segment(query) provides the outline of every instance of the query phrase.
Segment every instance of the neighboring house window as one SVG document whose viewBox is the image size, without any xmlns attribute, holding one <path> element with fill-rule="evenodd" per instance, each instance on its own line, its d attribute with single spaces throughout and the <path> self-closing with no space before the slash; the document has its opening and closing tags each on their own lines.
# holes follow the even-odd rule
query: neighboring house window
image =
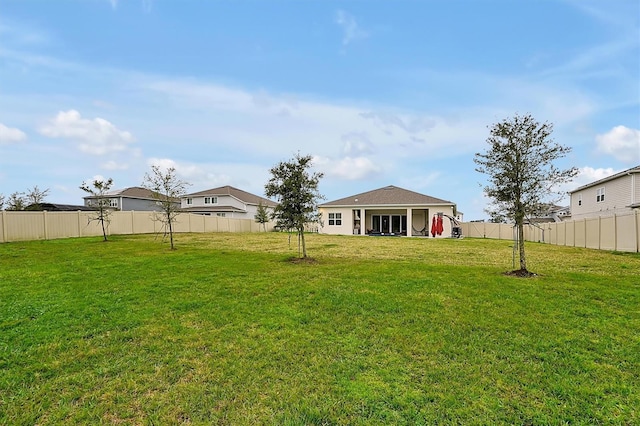
<svg viewBox="0 0 640 426">
<path fill-rule="evenodd" d="M 109 206 L 112 207 L 118 207 L 118 199 L 116 198 L 112 198 L 114 199 L 109 199 Z"/>
<path fill-rule="evenodd" d="M 192 205 L 193 201 L 193 199 L 191 198 L 187 198 L 186 200 L 186 204 L 188 205 Z"/>
<path fill-rule="evenodd" d="M 341 213 L 329 213 L 329 225 L 335 225 L 340 226 L 341 224 Z"/>
<path fill-rule="evenodd" d="M 582 204 L 582 194 L 579 194 L 578 197 L 578 206 L 581 206 Z"/>
<path fill-rule="evenodd" d="M 225 217 L 226 215 L 226 213 L 217 213 L 215 214 L 219 217 Z"/>
<path fill-rule="evenodd" d="M 204 202 L 206 204 L 217 204 L 217 197 L 205 197 Z"/>
<path fill-rule="evenodd" d="M 605 188 L 603 187 L 604 188 L 600 188 L 597 190 L 597 194 L 596 201 L 599 202 L 604 202 L 605 198 Z"/>
</svg>

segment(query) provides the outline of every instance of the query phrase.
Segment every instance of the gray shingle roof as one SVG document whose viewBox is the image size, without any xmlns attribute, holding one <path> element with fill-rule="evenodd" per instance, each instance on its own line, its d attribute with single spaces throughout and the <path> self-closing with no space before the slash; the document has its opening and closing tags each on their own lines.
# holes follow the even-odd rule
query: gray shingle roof
<svg viewBox="0 0 640 426">
<path fill-rule="evenodd" d="M 219 187 L 197 192 L 185 195 L 184 197 L 188 198 L 204 196 L 213 196 L 230 195 L 245 203 L 258 205 L 261 201 L 263 205 L 273 207 L 277 205 L 277 203 L 269 199 L 255 195 L 228 185 Z"/>
<path fill-rule="evenodd" d="M 105 198 L 121 197 L 151 200 L 155 200 L 154 196 L 154 192 L 145 188 L 139 187 L 128 187 L 128 188 L 113 190 L 105 193 Z M 94 199 L 99 197 L 93 196 L 85 196 L 84 199 Z M 176 202 L 180 202 L 180 198 L 175 198 L 174 201 Z"/>
<path fill-rule="evenodd" d="M 329 206 L 368 206 L 391 205 L 413 205 L 454 204 L 453 202 L 422 194 L 391 185 L 385 187 L 362 193 L 321 204 L 320 207 Z"/>
</svg>

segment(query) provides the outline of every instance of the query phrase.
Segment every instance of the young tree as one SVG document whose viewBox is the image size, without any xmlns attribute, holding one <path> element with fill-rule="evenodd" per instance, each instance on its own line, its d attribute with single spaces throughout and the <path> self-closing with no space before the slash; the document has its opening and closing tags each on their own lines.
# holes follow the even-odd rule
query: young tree
<svg viewBox="0 0 640 426">
<path fill-rule="evenodd" d="M 265 186 L 265 194 L 269 197 L 274 197 L 280 202 L 273 210 L 272 217 L 276 220 L 277 225 L 285 229 L 295 229 L 302 244 L 302 257 L 306 258 L 307 254 L 304 236 L 305 224 L 319 221 L 320 217 L 317 208 L 317 204 L 323 197 L 318 190 L 319 181 L 323 176 L 322 172 L 310 174 L 308 170 L 311 166 L 312 157 L 298 154 L 288 162 L 281 162 L 269 170 L 272 176 Z"/>
<path fill-rule="evenodd" d="M 110 200 L 106 196 L 108 190 L 109 192 L 114 181 L 110 178 L 106 180 L 94 179 L 90 187 L 85 181 L 81 184 L 80 189 L 90 194 L 94 197 L 91 201 L 91 206 L 96 208 L 96 212 L 92 215 L 89 216 L 89 222 L 94 221 L 100 222 L 102 229 L 105 243 L 107 240 L 107 229 L 110 223 L 110 216 L 112 211 L 110 207 Z"/>
<path fill-rule="evenodd" d="M 7 200 L 7 206 L 6 210 L 15 211 L 25 210 L 26 205 L 23 193 L 17 192 L 13 192 L 15 193 L 10 194 Z"/>
<path fill-rule="evenodd" d="M 5 196 L 2 194 L 0 194 L 0 211 L 3 210 L 5 200 Z"/>
<path fill-rule="evenodd" d="M 41 205 L 50 191 L 50 189 L 40 190 L 36 184 L 32 189 L 28 189 L 24 197 L 27 206 L 29 210 L 41 210 Z"/>
<path fill-rule="evenodd" d="M 524 219 L 540 210 L 541 206 L 550 195 L 559 199 L 563 194 L 557 190 L 559 184 L 568 182 L 578 173 L 576 168 L 562 170 L 555 167 L 553 162 L 569 153 L 571 148 L 556 143 L 551 137 L 553 125 L 547 122 L 539 123 L 529 114 L 523 116 L 517 115 L 490 126 L 490 135 L 487 140 L 490 147 L 486 152 L 475 154 L 474 161 L 478 166 L 475 171 L 489 175 L 489 183 L 483 188 L 486 195 L 493 200 L 492 212 L 494 218 L 497 213 L 501 213 L 515 222 L 517 230 L 517 246 L 519 252 L 520 266 L 519 274 L 528 276 L 524 242 Z"/>
<path fill-rule="evenodd" d="M 264 231 L 266 231 L 266 223 L 269 222 L 269 216 L 268 211 L 265 205 L 260 201 L 258 205 L 256 213 L 254 217 L 255 221 L 260 224 L 262 224 Z"/>
<path fill-rule="evenodd" d="M 174 224 L 177 217 L 180 212 L 180 197 L 186 193 L 186 187 L 190 184 L 179 179 L 176 174 L 175 168 L 171 167 L 163 171 L 159 166 L 151 165 L 151 173 L 146 173 L 144 179 L 142 186 L 152 192 L 155 199 L 160 208 L 160 213 L 155 216 L 158 221 L 162 223 L 166 234 L 168 232 L 170 239 L 170 245 L 172 250 L 174 249 L 173 230 Z"/>
</svg>

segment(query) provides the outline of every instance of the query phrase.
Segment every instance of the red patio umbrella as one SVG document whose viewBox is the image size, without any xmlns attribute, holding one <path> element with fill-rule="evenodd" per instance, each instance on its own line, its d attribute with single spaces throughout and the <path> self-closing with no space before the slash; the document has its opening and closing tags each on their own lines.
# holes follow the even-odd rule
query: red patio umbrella
<svg viewBox="0 0 640 426">
<path fill-rule="evenodd" d="M 443 217 L 439 215 L 437 221 L 437 233 L 438 235 L 442 235 L 443 231 Z"/>
<path fill-rule="evenodd" d="M 437 225 L 437 221 L 436 216 L 433 216 L 431 228 L 431 234 L 434 238 L 437 233 L 438 228 Z"/>
</svg>

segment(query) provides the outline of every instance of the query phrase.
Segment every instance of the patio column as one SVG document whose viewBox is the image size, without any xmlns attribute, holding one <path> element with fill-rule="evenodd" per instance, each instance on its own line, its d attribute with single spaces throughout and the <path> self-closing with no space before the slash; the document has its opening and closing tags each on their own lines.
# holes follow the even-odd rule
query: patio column
<svg viewBox="0 0 640 426">
<path fill-rule="evenodd" d="M 407 236 L 411 236 L 413 235 L 412 216 L 412 208 L 407 208 L 407 226 L 406 233 Z"/>
</svg>

